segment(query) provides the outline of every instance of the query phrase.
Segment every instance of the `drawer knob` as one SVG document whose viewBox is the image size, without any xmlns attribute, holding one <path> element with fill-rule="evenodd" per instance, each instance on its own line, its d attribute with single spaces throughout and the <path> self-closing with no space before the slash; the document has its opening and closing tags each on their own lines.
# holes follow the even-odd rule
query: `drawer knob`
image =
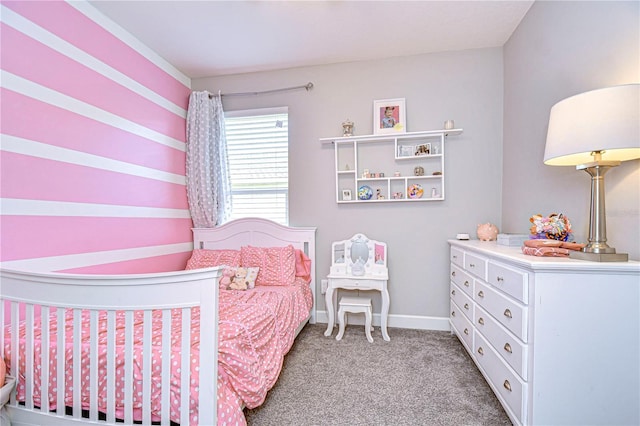
<svg viewBox="0 0 640 426">
<path fill-rule="evenodd" d="M 452 317 L 455 317 L 455 311 L 452 311 L 451 314 Z"/>
<path fill-rule="evenodd" d="M 464 330 L 464 334 L 467 335 L 469 335 L 469 331 L 466 327 Z"/>
<path fill-rule="evenodd" d="M 451 274 L 454 278 L 456 275 L 454 270 Z"/>
<path fill-rule="evenodd" d="M 483 348 L 481 347 L 479 347 L 477 351 L 480 355 L 483 355 Z"/>
<path fill-rule="evenodd" d="M 498 278 L 496 278 L 498 282 L 504 281 L 504 278 L 499 276 L 496 277 Z"/>
<path fill-rule="evenodd" d="M 484 325 L 484 320 L 481 316 L 478 320 L 478 323 L 482 325 Z"/>
<path fill-rule="evenodd" d="M 484 295 L 483 291 L 479 291 L 478 294 L 479 297 L 483 298 L 484 296 Z"/>
<path fill-rule="evenodd" d="M 512 391 L 510 383 L 508 380 L 505 380 L 503 384 L 504 388 L 511 392 Z"/>
<path fill-rule="evenodd" d="M 464 282 L 464 285 L 467 287 L 469 287 L 470 284 L 468 280 Z"/>
<path fill-rule="evenodd" d="M 505 343 L 504 348 L 505 351 L 509 353 L 512 353 L 512 349 L 509 343 Z"/>
<path fill-rule="evenodd" d="M 508 309 L 507 308 L 504 312 L 504 316 L 506 316 L 508 318 L 512 318 L 512 314 L 510 310 Z"/>
<path fill-rule="evenodd" d="M 452 255 L 453 259 L 457 259 L 457 255 L 453 255 L 453 257 Z"/>
<path fill-rule="evenodd" d="M 455 296 L 456 293 L 454 289 L 453 291 L 452 289 L 451 294 Z"/>
<path fill-rule="evenodd" d="M 469 304 L 467 303 L 465 303 L 464 308 L 468 310 L 469 308 Z"/>
<path fill-rule="evenodd" d="M 472 268 L 476 267 L 475 266 L 475 264 L 471 263 L 468 265 Z"/>
</svg>

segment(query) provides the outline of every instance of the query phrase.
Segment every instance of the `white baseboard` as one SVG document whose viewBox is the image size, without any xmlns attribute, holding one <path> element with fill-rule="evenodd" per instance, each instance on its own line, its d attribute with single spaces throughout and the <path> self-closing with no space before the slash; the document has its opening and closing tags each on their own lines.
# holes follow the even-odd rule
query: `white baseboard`
<svg viewBox="0 0 640 426">
<path fill-rule="evenodd" d="M 433 317 L 409 315 L 398 315 L 390 314 L 388 317 L 388 327 L 425 330 L 450 331 L 449 317 Z M 364 315 L 360 314 L 348 314 L 347 321 L 348 324 L 364 325 Z M 316 323 L 328 323 L 328 318 L 327 311 L 322 311 L 318 310 L 316 313 Z M 374 313 L 372 321 L 374 326 L 380 326 L 380 314 Z"/>
</svg>

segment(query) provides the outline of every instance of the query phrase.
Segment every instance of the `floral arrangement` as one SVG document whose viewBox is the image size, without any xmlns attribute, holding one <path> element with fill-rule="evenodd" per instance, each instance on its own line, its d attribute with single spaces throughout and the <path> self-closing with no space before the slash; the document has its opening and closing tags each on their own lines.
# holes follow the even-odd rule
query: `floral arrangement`
<svg viewBox="0 0 640 426">
<path fill-rule="evenodd" d="M 546 218 L 539 214 L 534 215 L 528 220 L 533 224 L 530 228 L 531 239 L 550 239 L 562 241 L 573 241 L 572 229 L 570 221 L 567 217 L 562 214 L 553 213 Z"/>
</svg>

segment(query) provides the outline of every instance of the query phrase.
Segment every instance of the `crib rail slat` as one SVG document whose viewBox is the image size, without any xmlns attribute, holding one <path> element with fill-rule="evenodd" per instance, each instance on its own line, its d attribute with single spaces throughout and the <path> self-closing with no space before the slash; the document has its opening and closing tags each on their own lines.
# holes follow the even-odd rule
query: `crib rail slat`
<svg viewBox="0 0 640 426">
<path fill-rule="evenodd" d="M 48 412 L 50 407 L 48 395 L 49 395 L 49 381 L 50 375 L 49 371 L 50 363 L 50 351 L 47 349 L 41 349 L 40 353 L 41 359 L 41 372 L 40 376 L 41 390 L 41 404 L 40 406 L 43 411 Z M 43 306 L 41 309 L 41 339 L 42 343 L 41 348 L 50 348 L 50 310 L 48 306 Z"/>
<path fill-rule="evenodd" d="M 170 373 L 172 360 L 171 345 L 171 311 L 165 309 L 162 314 L 162 358 L 161 387 L 161 426 L 166 426 L 170 424 L 169 420 L 170 416 L 170 393 L 171 385 L 170 381 L 171 377 Z"/>
<path fill-rule="evenodd" d="M 20 353 L 18 344 L 19 340 L 19 304 L 14 301 L 11 305 L 11 322 L 10 326 L 11 330 L 11 355 L 12 359 L 11 366 L 11 374 L 17 378 L 21 375 L 20 362 Z M 11 397 L 11 404 L 14 405 L 17 403 L 15 399 L 15 391 Z"/>
<path fill-rule="evenodd" d="M 143 351 L 142 356 L 143 372 L 142 377 L 143 381 L 141 398 L 142 400 L 143 413 L 142 420 L 143 424 L 151 424 L 151 377 L 152 365 L 151 365 L 153 356 L 152 349 L 152 311 L 148 310 L 144 312 L 144 328 Z"/>
<path fill-rule="evenodd" d="M 33 367 L 34 355 L 33 345 L 34 339 L 33 333 L 34 321 L 34 313 L 32 304 L 27 304 L 25 307 L 25 315 L 26 319 L 25 326 L 25 390 L 26 398 L 25 405 L 27 409 L 33 409 L 34 405 L 33 397 L 34 381 L 34 371 Z"/>
<path fill-rule="evenodd" d="M 82 416 L 82 412 L 81 392 L 82 388 L 81 383 L 81 375 L 82 363 L 81 359 L 82 339 L 82 311 L 79 309 L 73 309 L 72 313 L 73 317 L 72 321 L 73 327 L 73 332 L 72 351 L 73 355 L 72 368 L 73 410 L 73 417 L 79 420 Z"/>
<path fill-rule="evenodd" d="M 182 338 L 180 355 L 181 353 L 181 364 L 179 369 L 181 386 L 180 387 L 181 402 L 180 403 L 181 410 L 180 415 L 180 424 L 183 425 L 189 424 L 189 410 L 184 409 L 189 407 L 190 397 L 190 379 L 189 374 L 190 370 L 191 346 L 191 310 L 187 308 L 182 308 L 182 319 L 181 330 Z"/>
<path fill-rule="evenodd" d="M 133 364 L 134 360 L 133 353 L 133 341 L 134 337 L 133 322 L 133 311 L 125 311 L 125 327 L 124 331 L 125 335 L 124 362 L 124 422 L 129 424 L 133 422 Z"/>
<path fill-rule="evenodd" d="M 89 419 L 93 421 L 98 420 L 98 363 L 99 349 L 98 320 L 99 312 L 92 310 L 90 313 L 90 332 L 89 330 L 90 354 L 89 379 L 90 381 L 89 388 L 90 396 L 89 394 L 90 402 Z"/>
<path fill-rule="evenodd" d="M 57 389 L 56 412 L 58 416 L 64 416 L 65 398 L 65 391 L 70 384 L 66 383 L 65 371 L 66 367 L 65 355 L 66 341 L 66 334 L 64 331 L 66 326 L 65 313 L 64 309 L 58 308 L 56 313 L 57 319 L 57 342 L 56 353 L 57 361 L 56 359 L 57 377 Z"/>
<path fill-rule="evenodd" d="M 107 313 L 107 365 L 106 382 L 107 380 L 106 401 L 106 421 L 111 423 L 115 422 L 116 392 L 115 358 L 115 334 L 116 312 L 110 309 Z"/>
</svg>

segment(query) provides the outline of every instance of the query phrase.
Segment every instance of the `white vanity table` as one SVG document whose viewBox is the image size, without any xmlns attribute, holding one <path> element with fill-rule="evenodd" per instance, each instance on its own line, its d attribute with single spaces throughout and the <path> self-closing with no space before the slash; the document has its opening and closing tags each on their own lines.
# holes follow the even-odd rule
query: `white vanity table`
<svg viewBox="0 0 640 426">
<path fill-rule="evenodd" d="M 390 340 L 387 330 L 387 321 L 390 301 L 387 287 L 388 279 L 387 256 L 387 244 L 382 242 L 371 240 L 362 234 L 356 234 L 351 239 L 334 242 L 332 246 L 332 263 L 328 280 L 328 286 L 325 298 L 328 315 L 328 324 L 325 336 L 331 336 L 335 324 L 337 300 L 337 289 L 354 290 L 374 290 L 380 292 L 382 301 L 381 314 L 381 331 L 385 342 Z"/>
</svg>

